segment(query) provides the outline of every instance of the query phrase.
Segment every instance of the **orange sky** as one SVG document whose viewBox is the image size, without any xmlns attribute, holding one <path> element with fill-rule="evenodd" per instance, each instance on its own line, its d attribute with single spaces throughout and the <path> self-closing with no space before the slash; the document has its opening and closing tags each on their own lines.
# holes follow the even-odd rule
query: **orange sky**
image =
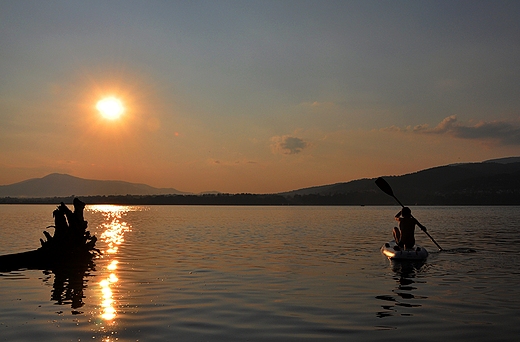
<svg viewBox="0 0 520 342">
<path fill-rule="evenodd" d="M 412 6 L 375 2 L 273 2 L 267 7 L 262 1 L 231 7 L 229 2 L 181 3 L 126 3 L 123 10 L 114 3 L 71 2 L 67 5 L 38 3 L 28 9 L 18 2 L 0 4 L 2 27 L 0 61 L 0 184 L 8 184 L 57 172 L 90 179 L 124 180 L 192 192 L 206 191 L 271 193 L 362 178 L 408 173 L 439 165 L 520 155 L 520 69 L 519 4 L 515 2 L 430 2 Z M 109 95 L 119 98 L 126 110 L 119 120 L 107 120 L 96 110 L 96 102 Z"/>
</svg>

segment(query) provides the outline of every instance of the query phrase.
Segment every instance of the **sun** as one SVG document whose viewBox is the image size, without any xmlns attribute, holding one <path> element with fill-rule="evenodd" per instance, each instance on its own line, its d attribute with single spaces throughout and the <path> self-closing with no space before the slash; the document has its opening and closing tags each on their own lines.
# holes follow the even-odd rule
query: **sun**
<svg viewBox="0 0 520 342">
<path fill-rule="evenodd" d="M 123 103 L 118 99 L 114 97 L 107 97 L 97 101 L 96 108 L 105 119 L 114 120 L 120 118 L 124 111 Z"/>
</svg>

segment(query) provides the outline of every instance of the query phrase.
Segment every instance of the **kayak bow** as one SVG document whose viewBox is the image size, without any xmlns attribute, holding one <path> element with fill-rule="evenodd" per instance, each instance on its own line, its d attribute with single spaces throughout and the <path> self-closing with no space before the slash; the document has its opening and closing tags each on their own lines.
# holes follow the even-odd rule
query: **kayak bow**
<svg viewBox="0 0 520 342">
<path fill-rule="evenodd" d="M 395 241 L 391 241 L 384 244 L 381 248 L 381 252 L 391 260 L 425 260 L 428 256 L 428 252 L 425 248 L 416 245 L 411 249 L 406 249 L 401 248 L 395 249 L 396 245 Z"/>
</svg>

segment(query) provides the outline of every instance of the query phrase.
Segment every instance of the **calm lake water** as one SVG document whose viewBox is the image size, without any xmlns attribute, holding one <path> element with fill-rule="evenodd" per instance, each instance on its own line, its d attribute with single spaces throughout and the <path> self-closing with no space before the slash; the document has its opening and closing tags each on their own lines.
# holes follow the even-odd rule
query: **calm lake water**
<svg viewBox="0 0 520 342">
<path fill-rule="evenodd" d="M 67 274 L 55 274 L 49 271 L 25 270 L 0 274 L 0 341 L 373 341 L 413 339 L 417 341 L 517 341 L 520 334 L 520 213 L 519 207 L 412 207 L 414 216 L 427 226 L 430 233 L 446 251 L 438 252 L 434 244 L 420 230 L 416 234 L 417 242 L 432 253 L 423 264 L 392 263 L 379 252 L 381 245 L 390 239 L 397 207 L 226 207 L 188 206 L 88 206 L 85 215 L 90 231 L 99 237 L 98 247 L 103 253 L 91 269 L 74 270 Z M 37 248 L 45 226 L 53 224 L 52 213 L 54 206 L 0 205 L 0 254 L 14 253 Z"/>
</svg>

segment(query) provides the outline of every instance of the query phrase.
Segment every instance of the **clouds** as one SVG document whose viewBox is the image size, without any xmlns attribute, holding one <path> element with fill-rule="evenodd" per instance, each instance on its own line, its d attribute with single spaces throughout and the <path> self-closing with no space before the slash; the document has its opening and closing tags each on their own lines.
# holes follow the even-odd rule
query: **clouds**
<svg viewBox="0 0 520 342">
<path fill-rule="evenodd" d="M 310 145 L 301 138 L 286 135 L 282 136 L 275 136 L 271 138 L 271 148 L 274 154 L 281 154 L 288 155 L 297 154 L 303 151 L 303 150 Z"/>
<path fill-rule="evenodd" d="M 473 125 L 464 124 L 459 122 L 455 115 L 444 118 L 436 127 L 431 128 L 426 124 L 418 125 L 414 127 L 409 126 L 403 129 L 394 126 L 383 129 L 385 131 L 411 132 L 419 134 L 427 134 L 448 135 L 456 138 L 467 139 L 490 141 L 503 145 L 520 145 L 520 122 L 511 120 L 481 121 Z"/>
</svg>

